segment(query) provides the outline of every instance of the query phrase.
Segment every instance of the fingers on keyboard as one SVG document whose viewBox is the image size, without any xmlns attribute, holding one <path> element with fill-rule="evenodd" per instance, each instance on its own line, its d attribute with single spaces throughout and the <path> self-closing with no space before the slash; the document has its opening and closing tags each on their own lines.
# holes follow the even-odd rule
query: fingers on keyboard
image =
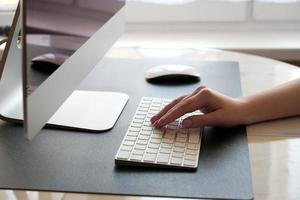
<svg viewBox="0 0 300 200">
<path fill-rule="evenodd" d="M 182 129 L 179 122 L 183 119 L 178 119 L 165 127 L 161 129 L 157 129 L 152 126 L 149 115 L 153 115 L 158 112 L 166 104 L 166 100 L 146 97 L 142 99 L 142 100 L 124 138 L 119 150 L 116 156 L 116 160 L 121 160 L 128 164 L 133 163 L 138 163 L 141 165 L 146 164 L 150 164 L 158 166 L 174 166 L 186 168 L 196 168 L 198 164 L 198 160 L 201 141 L 201 129 Z"/>
</svg>

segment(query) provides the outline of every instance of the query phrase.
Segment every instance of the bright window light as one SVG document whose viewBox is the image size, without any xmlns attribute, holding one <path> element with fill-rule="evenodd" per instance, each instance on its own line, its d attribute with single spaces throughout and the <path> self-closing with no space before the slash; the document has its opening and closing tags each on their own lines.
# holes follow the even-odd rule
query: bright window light
<svg viewBox="0 0 300 200">
<path fill-rule="evenodd" d="M 149 3 L 155 4 L 170 5 L 179 5 L 188 4 L 196 1 L 198 0 L 171 0 L 173 1 L 169 0 L 127 0 L 127 2 L 134 2 Z"/>
<path fill-rule="evenodd" d="M 7 12 L 14 11 L 16 9 L 18 2 L 18 0 L 0 0 L 0 12 Z"/>
<path fill-rule="evenodd" d="M 300 0 L 257 0 L 258 2 L 267 3 L 281 3 L 279 4 L 293 3 L 300 2 Z"/>
<path fill-rule="evenodd" d="M 127 0 L 127 2 L 133 2 L 150 3 L 154 4 L 169 5 L 182 5 L 192 3 L 198 1 L 202 1 L 200 0 Z M 235 2 L 246 1 L 250 1 L 248 0 L 211 0 L 214 1 L 224 1 Z M 284 1 L 286 0 L 282 0 Z"/>
</svg>

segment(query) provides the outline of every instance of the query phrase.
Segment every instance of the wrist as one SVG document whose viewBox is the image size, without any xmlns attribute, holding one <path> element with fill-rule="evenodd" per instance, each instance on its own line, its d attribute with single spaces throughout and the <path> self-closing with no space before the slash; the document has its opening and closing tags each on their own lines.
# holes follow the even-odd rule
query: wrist
<svg viewBox="0 0 300 200">
<path fill-rule="evenodd" d="M 247 99 L 243 98 L 239 98 L 241 99 L 238 99 L 239 107 L 239 112 L 240 124 L 242 124 L 246 125 L 251 124 L 255 122 L 254 117 L 255 119 L 254 113 L 251 108 L 251 102 Z"/>
</svg>

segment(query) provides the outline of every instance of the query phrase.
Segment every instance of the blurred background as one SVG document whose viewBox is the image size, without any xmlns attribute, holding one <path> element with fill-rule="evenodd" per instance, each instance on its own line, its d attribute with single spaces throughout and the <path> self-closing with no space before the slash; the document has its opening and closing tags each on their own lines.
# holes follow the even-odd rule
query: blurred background
<svg viewBox="0 0 300 200">
<path fill-rule="evenodd" d="M 161 41 L 170 37 L 178 38 L 178 41 L 185 41 L 185 44 L 178 43 L 178 46 L 184 46 L 220 49 L 249 53 L 264 56 L 294 64 L 300 66 L 300 0 L 127 0 L 126 12 L 127 32 L 124 37 L 128 39 L 134 38 L 133 42 L 137 45 L 145 44 L 145 39 L 156 37 Z M 18 0 L 0 0 L 0 38 L 7 34 Z M 84 9 L 97 9 L 92 6 L 94 1 L 102 1 L 100 0 L 40 0 L 43 1 L 75 6 L 80 6 L 84 5 Z"/>
</svg>

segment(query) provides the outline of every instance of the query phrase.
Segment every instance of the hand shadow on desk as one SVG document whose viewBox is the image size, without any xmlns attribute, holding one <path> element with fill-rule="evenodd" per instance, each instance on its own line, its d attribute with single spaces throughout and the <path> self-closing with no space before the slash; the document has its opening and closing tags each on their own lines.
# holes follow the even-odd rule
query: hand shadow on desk
<svg viewBox="0 0 300 200">
<path fill-rule="evenodd" d="M 244 126 L 241 126 L 233 128 L 215 128 L 209 127 L 205 128 L 202 138 L 201 148 L 200 151 L 198 169 L 189 169 L 167 168 L 154 167 L 134 166 L 119 166 L 115 165 L 115 169 L 114 169 L 116 173 L 129 173 L 133 172 L 138 173 L 142 173 L 146 172 L 155 173 L 159 172 L 164 173 L 172 173 L 176 172 L 181 173 L 195 173 L 200 170 L 204 170 L 221 167 L 218 165 L 223 162 L 232 154 L 239 153 L 237 149 L 239 150 L 244 149 L 244 145 L 248 145 L 247 142 L 247 136 L 246 131 Z"/>
<path fill-rule="evenodd" d="M 205 131 L 203 135 L 200 155 L 199 156 L 199 162 L 201 162 L 202 166 L 209 167 L 213 167 L 219 164 L 221 160 L 225 160 L 229 158 L 233 154 L 240 153 L 239 150 L 245 150 L 248 145 L 247 139 L 246 126 L 238 126 L 233 128 L 223 128 L 209 127 L 205 128 Z"/>
</svg>

